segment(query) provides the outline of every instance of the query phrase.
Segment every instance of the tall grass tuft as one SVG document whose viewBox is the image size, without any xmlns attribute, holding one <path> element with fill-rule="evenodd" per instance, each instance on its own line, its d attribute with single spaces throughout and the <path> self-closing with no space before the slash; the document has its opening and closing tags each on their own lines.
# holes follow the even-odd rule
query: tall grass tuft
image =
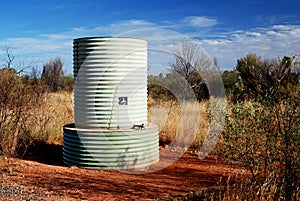
<svg viewBox="0 0 300 201">
<path fill-rule="evenodd" d="M 191 147 L 198 148 L 205 138 L 207 134 L 209 126 L 209 118 L 207 114 L 208 113 L 207 109 L 209 105 L 209 101 L 198 103 L 192 102 L 188 102 L 181 104 L 175 101 L 155 101 L 151 100 L 149 105 L 149 112 L 148 116 L 149 118 L 149 122 L 157 124 L 159 128 L 159 137 L 160 143 L 164 145 L 169 144 L 172 142 L 173 146 L 184 147 L 189 146 L 191 141 Z"/>
<path fill-rule="evenodd" d="M 42 104 L 35 108 L 35 115 L 27 122 L 30 126 L 31 130 L 31 136 L 37 141 L 44 142 L 50 144 L 63 144 L 63 131 L 62 129 L 63 125 L 71 123 L 74 121 L 73 114 L 73 93 L 69 92 L 56 92 L 54 93 L 48 93 L 44 96 Z"/>
</svg>

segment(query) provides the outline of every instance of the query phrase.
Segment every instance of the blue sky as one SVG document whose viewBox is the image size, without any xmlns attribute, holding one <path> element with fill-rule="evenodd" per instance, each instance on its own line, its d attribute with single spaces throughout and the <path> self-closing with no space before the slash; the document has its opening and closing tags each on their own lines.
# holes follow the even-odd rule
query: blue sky
<svg viewBox="0 0 300 201">
<path fill-rule="evenodd" d="M 35 65 L 42 67 L 43 63 L 57 56 L 61 56 L 65 64 L 66 71 L 72 73 L 72 40 L 79 37 L 96 36 L 124 36 L 147 38 L 151 52 L 157 56 L 149 56 L 149 62 L 160 64 L 157 69 L 163 71 L 170 61 L 170 52 L 176 43 L 183 37 L 187 37 L 198 42 L 201 46 L 212 58 L 216 58 L 222 70 L 233 69 L 236 65 L 236 60 L 250 52 L 256 53 L 264 58 L 275 58 L 300 53 L 300 2 L 296 0 L 279 0 L 267 1 L 257 0 L 237 1 L 233 0 L 223 1 L 202 1 L 198 0 L 146 1 L 113 0 L 109 1 L 91 0 L 73 0 L 65 1 L 61 0 L 43 1 L 28 0 L 24 1 L 1 1 L 0 23 L 2 28 L 0 34 L 0 47 L 12 46 L 17 60 L 34 61 Z M 3 53 L 0 58 L 4 59 Z"/>
</svg>

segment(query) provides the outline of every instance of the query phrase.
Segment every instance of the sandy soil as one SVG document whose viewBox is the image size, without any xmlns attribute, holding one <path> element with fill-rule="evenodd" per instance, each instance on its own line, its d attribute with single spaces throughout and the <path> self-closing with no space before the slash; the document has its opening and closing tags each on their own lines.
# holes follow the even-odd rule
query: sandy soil
<svg viewBox="0 0 300 201">
<path fill-rule="evenodd" d="M 58 152 L 54 150 L 48 149 L 37 156 L 26 157 L 28 160 L 0 158 L 0 200 L 148 200 L 160 198 L 164 196 L 182 194 L 194 190 L 198 190 L 224 184 L 230 180 L 238 181 L 250 177 L 250 173 L 240 166 L 226 164 L 224 160 L 220 158 L 211 156 L 201 160 L 194 154 L 188 153 L 184 154 L 180 159 L 173 164 L 159 171 L 147 174 L 131 174 L 118 171 L 90 170 L 64 166 L 61 161 L 61 157 L 54 157 L 61 152 L 61 147 L 58 147 Z M 165 150 L 160 157 L 162 158 L 166 157 L 170 158 L 174 152 Z M 43 160 L 46 156 L 50 160 Z"/>
</svg>

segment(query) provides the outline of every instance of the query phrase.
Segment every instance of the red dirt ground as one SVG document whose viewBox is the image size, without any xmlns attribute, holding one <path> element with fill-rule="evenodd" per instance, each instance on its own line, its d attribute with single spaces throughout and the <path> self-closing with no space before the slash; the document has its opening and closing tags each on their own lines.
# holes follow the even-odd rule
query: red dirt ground
<svg viewBox="0 0 300 201">
<path fill-rule="evenodd" d="M 242 167 L 235 165 L 235 166 L 226 164 L 221 158 L 211 156 L 201 160 L 194 154 L 186 153 L 175 163 L 160 171 L 147 174 L 130 174 L 118 171 L 90 170 L 63 166 L 62 164 L 50 165 L 36 158 L 32 157 L 28 160 L 0 158 L 0 200 L 148 200 L 160 198 L 164 196 L 182 194 L 190 191 L 213 187 L 224 184 L 229 180 L 233 179 L 239 181 L 249 177 L 251 174 Z M 172 151 L 166 151 L 160 157 L 172 157 Z"/>
</svg>

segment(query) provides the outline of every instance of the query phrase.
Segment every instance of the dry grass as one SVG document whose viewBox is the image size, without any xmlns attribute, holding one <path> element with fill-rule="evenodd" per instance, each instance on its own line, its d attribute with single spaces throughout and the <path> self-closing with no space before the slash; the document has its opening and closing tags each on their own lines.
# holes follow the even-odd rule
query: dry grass
<svg viewBox="0 0 300 201">
<path fill-rule="evenodd" d="M 63 125 L 73 122 L 73 93 L 67 92 L 59 92 L 55 93 L 49 93 L 45 96 L 42 104 L 36 108 L 33 112 L 35 113 L 34 117 L 35 118 L 28 122 L 31 129 L 32 137 L 36 140 L 45 142 L 51 144 L 63 144 L 63 131 L 62 129 Z"/>
<path fill-rule="evenodd" d="M 148 104 L 148 121 L 157 124 L 159 128 L 159 135 L 160 143 L 165 145 L 170 144 L 174 146 L 178 146 L 187 148 L 191 145 L 192 148 L 197 151 L 209 132 L 209 128 L 212 121 L 211 117 L 212 107 L 209 101 L 198 103 L 194 103 L 188 102 L 183 104 L 173 101 L 155 101 L 149 97 Z M 63 133 L 62 129 L 63 125 L 74 122 L 73 107 L 73 93 L 67 92 L 62 92 L 58 93 L 49 93 L 45 95 L 43 102 L 30 111 L 35 114 L 28 121 L 28 127 L 33 138 L 51 144 L 63 144 Z M 273 200 L 276 193 L 280 187 L 275 181 L 278 177 L 274 176 L 263 182 L 258 186 L 254 183 L 244 183 L 236 185 L 228 184 L 228 187 L 218 187 L 216 191 L 212 190 L 197 192 L 181 197 L 177 200 L 196 200 L 200 198 L 206 200 L 210 199 L 213 200 Z M 259 110 L 253 110 L 251 101 L 244 104 L 250 107 L 249 112 L 252 114 L 256 114 L 261 111 L 259 106 Z M 223 142 L 221 138 L 214 152 L 217 153 L 220 151 L 224 152 L 224 146 L 221 146 Z M 231 108 L 235 108 L 238 106 L 230 103 L 227 115 L 233 115 Z M 297 200 L 299 198 L 299 189 L 291 196 Z M 256 121 L 253 121 L 253 125 L 247 127 L 250 133 L 253 129 Z M 238 118 L 229 122 L 234 122 L 244 120 Z M 233 145 L 236 145 L 237 141 L 232 141 Z M 248 115 L 243 118 L 249 119 Z"/>
<path fill-rule="evenodd" d="M 192 191 L 188 193 L 180 195 L 174 196 L 169 196 L 158 199 L 158 200 L 186 201 L 190 200 L 219 201 L 249 201 L 247 200 L 256 201 L 265 201 L 282 200 L 286 200 L 282 197 L 276 198 L 275 194 L 278 186 L 274 184 L 264 186 L 260 188 L 250 180 L 246 180 L 246 181 L 239 183 L 230 184 L 230 182 L 227 182 L 226 186 L 221 186 L 213 188 L 199 190 L 197 191 Z M 292 196 L 292 200 L 300 200 L 300 187 L 298 190 L 294 192 Z"/>
<path fill-rule="evenodd" d="M 170 144 L 172 141 L 172 145 L 184 147 L 188 147 L 190 144 L 193 147 L 198 147 L 202 143 L 204 139 L 207 134 L 209 126 L 209 121 L 207 109 L 209 105 L 209 102 L 205 102 L 197 103 L 188 102 L 183 104 L 179 104 L 174 101 L 162 102 L 158 101 L 156 102 L 150 99 L 148 107 L 148 114 L 149 122 L 157 124 L 159 128 L 159 136 L 161 144 Z"/>
<path fill-rule="evenodd" d="M 193 141 L 192 147 L 198 147 L 204 139 L 207 134 L 209 125 L 208 110 L 209 102 L 193 103 L 189 102 L 181 105 L 173 101 L 155 101 L 150 98 L 148 102 L 148 121 L 157 124 L 159 128 L 159 133 L 160 143 L 165 144 L 170 144 L 173 140 L 173 144 L 177 146 L 188 146 Z M 35 109 L 35 120 L 30 122 L 31 132 L 35 138 L 48 143 L 59 144 L 63 143 L 63 133 L 62 129 L 63 125 L 74 122 L 73 109 L 73 93 L 67 92 L 59 92 L 57 93 L 50 93 L 46 95 L 42 105 Z"/>
</svg>

